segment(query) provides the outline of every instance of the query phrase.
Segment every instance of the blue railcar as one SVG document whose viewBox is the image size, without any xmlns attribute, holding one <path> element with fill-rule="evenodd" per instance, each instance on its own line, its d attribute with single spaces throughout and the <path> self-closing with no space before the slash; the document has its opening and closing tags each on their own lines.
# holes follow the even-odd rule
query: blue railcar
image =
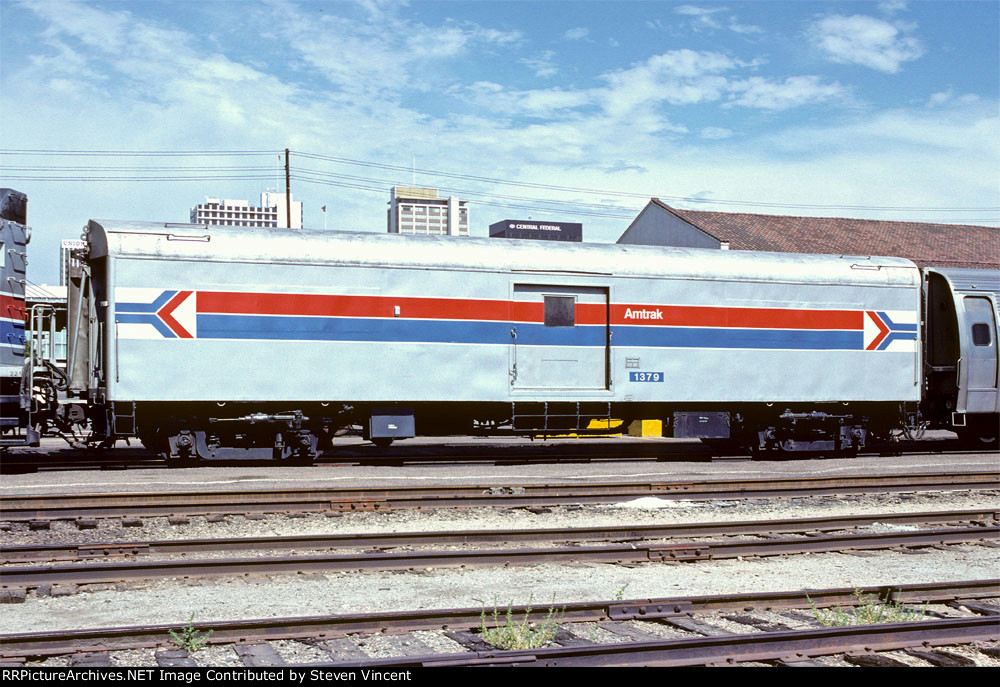
<svg viewBox="0 0 1000 687">
<path fill-rule="evenodd" d="M 22 380 L 26 347 L 26 310 L 25 291 L 27 280 L 28 243 L 30 239 L 30 230 L 26 225 L 27 196 L 11 189 L 1 188 L 0 193 L 0 447 L 38 445 L 38 436 L 30 421 L 31 393 L 25 393 L 22 401 L 22 389 L 28 386 Z"/>
</svg>

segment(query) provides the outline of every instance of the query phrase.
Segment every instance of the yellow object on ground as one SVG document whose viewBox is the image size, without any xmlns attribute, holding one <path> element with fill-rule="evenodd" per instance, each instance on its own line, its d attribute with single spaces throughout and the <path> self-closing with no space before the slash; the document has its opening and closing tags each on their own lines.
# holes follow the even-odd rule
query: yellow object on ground
<svg viewBox="0 0 1000 687">
<path fill-rule="evenodd" d="M 580 434 L 574 433 L 543 435 L 549 438 L 576 438 L 599 437 L 620 437 L 624 436 L 641 437 L 661 437 L 663 432 L 662 420 L 635 420 L 628 426 L 627 431 L 623 431 L 623 421 L 618 419 L 602 420 L 594 419 L 588 425 L 588 430 L 598 430 L 607 429 L 607 433 Z"/>
<path fill-rule="evenodd" d="M 580 434 L 575 433 L 557 434 L 548 434 L 543 436 L 549 438 L 578 438 L 601 437 L 623 437 L 622 424 L 623 421 L 619 419 L 599 420 L 590 420 L 587 430 L 608 430 L 608 433 Z"/>
<path fill-rule="evenodd" d="M 628 432 L 629 436 L 638 437 L 658 437 L 662 436 L 662 420 L 636 420 L 629 425 Z"/>
<path fill-rule="evenodd" d="M 605 429 L 609 430 L 614 429 L 620 430 L 614 436 L 621 436 L 621 430 L 622 420 L 613 419 L 607 420 L 595 420 L 590 421 L 588 425 L 588 430 Z"/>
</svg>

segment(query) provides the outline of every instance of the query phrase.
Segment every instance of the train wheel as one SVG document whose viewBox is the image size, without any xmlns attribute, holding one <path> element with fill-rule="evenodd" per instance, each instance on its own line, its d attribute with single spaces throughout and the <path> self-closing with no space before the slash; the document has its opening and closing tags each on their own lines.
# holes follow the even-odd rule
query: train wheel
<svg viewBox="0 0 1000 687">
<path fill-rule="evenodd" d="M 709 450 L 712 454 L 717 456 L 742 455 L 749 455 L 751 451 L 750 446 L 735 439 L 712 439 L 702 438 L 701 441 Z"/>
<path fill-rule="evenodd" d="M 974 450 L 995 450 L 1000 447 L 1000 421 L 994 414 L 983 418 L 972 421 L 965 427 L 956 428 L 962 443 L 967 447 Z"/>
<path fill-rule="evenodd" d="M 303 466 L 310 466 L 314 464 L 314 456 L 311 454 L 305 454 L 301 455 L 294 455 L 284 460 L 281 464 L 300 467 Z"/>
</svg>

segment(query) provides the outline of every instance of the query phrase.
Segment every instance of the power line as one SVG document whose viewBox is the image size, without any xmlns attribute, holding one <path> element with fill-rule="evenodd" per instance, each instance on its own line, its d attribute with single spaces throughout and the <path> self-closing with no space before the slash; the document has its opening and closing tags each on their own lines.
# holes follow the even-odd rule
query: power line
<svg viewBox="0 0 1000 687">
<path fill-rule="evenodd" d="M 53 166 L 49 167 L 0 165 L 0 170 L 10 171 L 33 172 L 37 174 L 6 174 L 6 178 L 14 180 L 55 181 L 80 181 L 97 182 L 116 181 L 129 182 L 152 181 L 158 182 L 169 181 L 232 180 L 258 181 L 271 179 L 272 167 L 217 167 L 157 166 Z M 479 198 L 477 204 L 538 212 L 545 211 L 584 216 L 614 218 L 631 218 L 639 208 L 596 204 L 575 201 L 492 194 L 462 189 L 443 188 L 445 192 Z M 341 174 L 306 168 L 292 167 L 295 179 L 307 182 L 380 193 L 386 193 L 391 186 L 401 185 L 395 181 Z M 46 171 L 119 171 L 124 172 L 181 171 L 187 172 L 202 171 L 235 171 L 264 172 L 268 176 L 191 174 L 179 175 L 138 175 L 134 174 L 111 176 L 77 175 L 37 175 Z M 349 183 L 358 180 L 370 185 Z M 330 179 L 350 180 L 335 182 Z M 614 214 L 625 212 L 632 214 Z"/>
<path fill-rule="evenodd" d="M 528 205 L 494 202 L 483 200 L 477 200 L 478 205 L 528 210 L 538 212 L 548 211 L 581 216 L 599 217 L 610 219 L 634 219 L 635 215 L 642 208 L 630 208 L 622 206 L 608 206 L 609 210 L 629 211 L 633 214 L 616 214 L 609 212 L 591 212 L 574 210 L 574 206 L 591 207 L 601 209 L 602 206 L 590 204 L 576 204 L 571 201 L 562 201 L 481 194 L 473 192 L 439 188 L 439 190 L 472 196 L 481 195 L 486 198 L 494 198 L 533 201 L 540 203 L 563 204 L 567 207 L 541 207 L 537 205 Z M 342 178 L 388 184 L 376 186 L 346 181 L 336 181 L 314 178 L 293 171 L 293 179 L 315 184 L 375 192 L 386 194 L 392 185 L 406 185 L 377 179 L 331 174 L 334 178 Z M 960 218 L 952 219 L 935 218 L 931 220 L 906 219 L 884 220 L 900 222 L 961 224 L 975 222 L 996 222 L 998 218 Z M 302 168 L 293 168 L 302 172 Z"/>
<path fill-rule="evenodd" d="M 638 211 L 641 207 L 591 203 L 574 200 L 564 200 L 544 198 L 501 195 L 499 194 L 443 187 L 438 187 L 438 190 L 451 194 L 459 194 L 474 197 L 482 197 L 527 202 L 533 202 L 575 208 L 587 208 L 599 210 L 613 210 L 633 212 Z M 298 167 L 292 167 L 296 171 L 326 178 L 347 179 L 359 181 L 390 184 L 392 186 L 407 186 L 399 182 L 350 175 L 346 175 Z"/>
<path fill-rule="evenodd" d="M 51 176 L 5 175 L 4 179 L 19 180 L 46 181 L 78 181 L 95 182 L 100 181 L 139 182 L 188 181 L 211 180 L 238 180 L 252 181 L 257 180 L 274 181 L 274 173 L 267 175 L 201 175 L 169 176 L 109 176 L 105 177 L 95 176 Z"/>
<path fill-rule="evenodd" d="M 55 166 L 49 167 L 0 165 L 0 170 L 8 172 L 36 173 L 49 172 L 91 172 L 108 171 L 135 172 L 168 171 L 201 172 L 259 172 L 268 173 L 272 171 L 272 167 L 230 167 L 124 166 L 120 167 L 112 166 L 101 167 L 87 166 Z M 442 191 L 474 197 L 492 198 L 525 202 L 533 202 L 560 207 L 588 208 L 598 210 L 639 211 L 639 207 L 590 203 L 554 199 L 504 195 L 487 193 L 465 189 L 441 188 Z M 199 179 L 212 178 L 201 175 L 169 176 L 141 176 L 131 175 L 108 177 L 84 176 L 31 176 L 22 174 L 8 176 L 13 179 L 54 180 L 64 181 L 73 180 L 84 181 L 118 179 L 122 181 Z M 387 191 L 390 186 L 404 185 L 397 181 L 342 174 L 301 167 L 292 167 L 296 174 L 307 174 L 326 178 L 345 179 L 388 185 L 366 190 Z M 237 179 L 250 179 L 250 176 L 230 177 Z"/>
<path fill-rule="evenodd" d="M 424 174 L 449 178 L 456 178 L 532 188 L 645 199 L 655 197 L 665 200 L 710 204 L 813 209 L 841 209 L 897 211 L 1000 211 L 1000 207 L 941 207 L 895 206 L 829 205 L 816 204 L 778 203 L 724 199 L 701 198 L 686 196 L 671 196 L 654 193 L 640 193 L 526 182 L 424 169 L 420 168 L 384 164 L 339 157 L 292 151 L 297 155 L 302 157 L 403 172 Z"/>
<path fill-rule="evenodd" d="M 0 165 L 0 170 L 8 170 L 26 172 L 64 171 L 196 171 L 259 171 L 274 170 L 273 166 L 228 167 L 208 166 L 123 166 L 119 167 L 111 166 L 48 166 L 44 167 L 38 166 L 18 166 Z"/>
<path fill-rule="evenodd" d="M 537 212 L 546 211 L 577 216 L 599 217 L 613 219 L 632 219 L 634 214 L 618 214 L 594 212 L 583 210 L 576 210 L 569 208 L 546 208 L 535 205 L 528 205 L 496 202 L 487 200 L 479 200 L 476 204 L 481 205 L 514 209 L 522 209 Z M 369 186 L 360 184 L 319 179 L 293 173 L 292 179 L 321 185 L 377 192 L 383 194 L 389 189 L 383 186 Z"/>
<path fill-rule="evenodd" d="M 903 212 L 998 212 L 1000 207 L 951 207 L 836 205 L 755 201 L 668 195 L 653 193 L 641 193 L 537 183 L 387 164 L 292 150 L 295 155 L 304 158 L 399 172 L 411 173 L 517 187 L 583 194 L 647 200 L 653 196 L 665 201 L 722 206 L 743 206 L 757 208 L 769 208 Z M 0 149 L 0 154 L 43 156 L 146 157 L 201 157 L 282 155 L 284 150 L 143 151 L 25 149 Z M 161 181 L 236 180 L 270 180 L 252 176 L 127 176 L 113 177 L 71 176 L 43 177 L 22 175 L 6 176 L 15 180 L 56 181 Z M 54 171 L 158 171 L 189 169 L 193 171 L 269 171 L 272 167 L 242 168 L 235 167 L 161 168 L 96 167 L 82 168 L 36 166 L 31 168 L 23 167 L 5 167 L 13 171 L 31 172 Z M 569 201 L 513 196 L 467 191 L 455 191 L 467 195 L 476 195 L 487 198 L 575 207 L 606 208 L 634 212 L 636 208 Z M 351 179 L 351 176 L 318 170 L 300 169 L 304 173 Z M 355 177 L 360 180 L 391 184 L 392 182 Z M 315 179 L 300 178 L 305 181 L 320 182 Z M 368 187 L 360 190 L 382 190 Z M 993 221 L 995 220 L 965 220 L 964 221 Z"/>
<path fill-rule="evenodd" d="M 206 151 L 129 151 L 95 150 L 19 149 L 0 149 L 0 154 L 10 154 L 48 156 L 86 156 L 151 157 L 162 156 L 166 157 L 189 156 L 200 156 L 204 157 L 222 155 L 236 156 L 271 155 L 282 155 L 285 150 L 250 150 L 236 151 L 228 150 Z"/>
</svg>

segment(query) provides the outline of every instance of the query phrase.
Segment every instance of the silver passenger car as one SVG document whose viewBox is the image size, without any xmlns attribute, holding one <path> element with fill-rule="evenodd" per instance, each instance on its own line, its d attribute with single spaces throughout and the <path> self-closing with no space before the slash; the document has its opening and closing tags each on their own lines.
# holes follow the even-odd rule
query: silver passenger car
<svg viewBox="0 0 1000 687">
<path fill-rule="evenodd" d="M 70 282 L 70 390 L 105 437 L 134 436 L 177 460 L 264 455 L 307 460 L 342 425 L 359 425 L 377 443 L 419 434 L 498 432 L 543 435 L 559 431 L 583 431 L 595 418 L 660 418 L 668 434 L 744 444 L 755 450 L 852 450 L 903 425 L 920 422 L 930 394 L 955 393 L 927 383 L 923 350 L 927 338 L 922 312 L 925 284 L 919 268 L 905 259 L 867 256 L 830 256 L 485 239 L 127 222 L 91 221 L 88 228 L 89 258 Z M 965 376 L 955 386 L 968 391 L 948 423 L 970 415 L 969 398 L 981 398 Z"/>
</svg>

